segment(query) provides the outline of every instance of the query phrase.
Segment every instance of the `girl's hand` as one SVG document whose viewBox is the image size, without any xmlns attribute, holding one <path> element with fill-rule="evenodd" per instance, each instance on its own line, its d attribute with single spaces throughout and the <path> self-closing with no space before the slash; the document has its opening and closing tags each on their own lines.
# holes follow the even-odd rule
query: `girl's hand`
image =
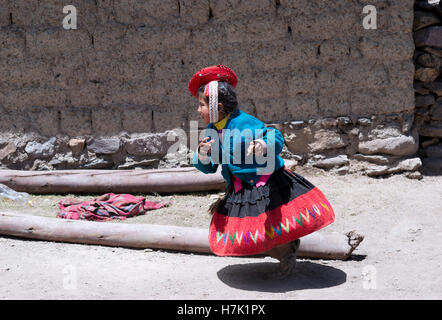
<svg viewBox="0 0 442 320">
<path fill-rule="evenodd" d="M 266 149 L 265 142 L 261 140 L 255 140 L 251 142 L 248 148 L 247 155 L 248 156 L 249 156 L 254 153 L 255 155 L 259 156 L 263 156 L 265 153 Z"/>
<path fill-rule="evenodd" d="M 215 141 L 215 140 L 211 139 L 213 140 L 208 141 L 209 137 L 205 137 L 200 143 L 198 149 L 198 154 L 204 156 L 202 157 L 207 157 L 208 154 L 210 154 L 211 146 Z"/>
</svg>

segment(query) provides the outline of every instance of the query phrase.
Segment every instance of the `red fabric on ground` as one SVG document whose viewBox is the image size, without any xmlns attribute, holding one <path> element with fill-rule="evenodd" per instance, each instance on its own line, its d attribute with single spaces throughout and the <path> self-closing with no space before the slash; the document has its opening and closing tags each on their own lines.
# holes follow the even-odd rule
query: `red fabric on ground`
<svg viewBox="0 0 442 320">
<path fill-rule="evenodd" d="M 130 194 L 118 194 L 108 193 L 91 200 L 83 201 L 74 198 L 62 199 L 58 204 L 61 211 L 57 214 L 57 218 L 80 220 L 107 221 L 116 219 L 123 220 L 128 217 L 145 214 L 149 210 L 159 209 L 170 204 L 169 202 L 161 201 L 148 201 L 143 197 L 137 197 Z"/>
</svg>

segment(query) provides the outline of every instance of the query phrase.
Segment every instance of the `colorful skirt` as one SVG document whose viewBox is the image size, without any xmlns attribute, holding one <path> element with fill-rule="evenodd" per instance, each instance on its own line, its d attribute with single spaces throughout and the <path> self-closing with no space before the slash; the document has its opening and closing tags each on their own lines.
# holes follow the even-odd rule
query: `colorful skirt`
<svg viewBox="0 0 442 320">
<path fill-rule="evenodd" d="M 226 194 L 219 203 L 213 215 L 210 226 L 209 235 L 210 248 L 214 254 L 221 256 L 241 256 L 258 254 L 269 250 L 275 247 L 297 239 L 325 227 L 334 221 L 334 211 L 322 192 L 305 178 L 283 166 L 272 174 L 265 185 L 257 187 L 243 183 L 242 189 L 235 194 L 232 182 Z"/>
</svg>

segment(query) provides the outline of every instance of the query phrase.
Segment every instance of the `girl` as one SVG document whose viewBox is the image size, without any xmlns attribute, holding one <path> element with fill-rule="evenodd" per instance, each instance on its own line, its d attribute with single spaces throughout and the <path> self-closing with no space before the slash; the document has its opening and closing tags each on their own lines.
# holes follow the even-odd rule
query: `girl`
<svg viewBox="0 0 442 320">
<path fill-rule="evenodd" d="M 191 79 L 188 86 L 190 92 L 199 102 L 198 111 L 207 126 L 204 139 L 200 143 L 193 157 L 193 165 L 199 170 L 205 173 L 215 173 L 220 163 L 222 167 L 221 173 L 227 183 L 226 194 L 210 207 L 209 211 L 213 214 L 210 226 L 209 239 L 211 250 L 218 256 L 242 256 L 263 253 L 271 256 L 281 261 L 277 276 L 281 278 L 291 274 L 296 264 L 296 257 L 300 242 L 299 238 L 326 226 L 334 221 L 334 213 L 330 204 L 320 190 L 304 178 L 284 167 L 284 160 L 279 156 L 284 144 L 284 138 L 277 129 L 266 127 L 263 122 L 239 109 L 235 90 L 238 80 L 232 69 L 222 65 L 218 65 L 199 70 Z"/>
</svg>

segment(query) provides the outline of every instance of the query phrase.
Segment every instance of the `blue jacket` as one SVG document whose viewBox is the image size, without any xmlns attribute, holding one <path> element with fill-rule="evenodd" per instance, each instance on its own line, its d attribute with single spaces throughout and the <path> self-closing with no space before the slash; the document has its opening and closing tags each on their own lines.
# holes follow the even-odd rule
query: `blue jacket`
<svg viewBox="0 0 442 320">
<path fill-rule="evenodd" d="M 216 172 L 219 164 L 223 165 L 221 173 L 227 183 L 227 189 L 232 181 L 231 173 L 243 181 L 254 186 L 263 174 L 268 174 L 284 166 L 284 160 L 279 156 L 284 145 L 284 139 L 279 130 L 270 127 L 266 127 L 264 123 L 258 119 L 238 109 L 236 109 L 229 117 L 223 131 L 223 143 L 221 144 L 216 128 L 212 122 L 208 125 L 205 132 L 205 136 L 216 141 L 212 144 L 211 153 L 207 161 L 201 161 L 198 157 L 197 150 L 193 156 L 193 165 L 199 170 L 207 174 Z M 246 155 L 250 142 L 257 139 L 262 139 L 267 145 L 267 154 L 263 156 Z"/>
</svg>

